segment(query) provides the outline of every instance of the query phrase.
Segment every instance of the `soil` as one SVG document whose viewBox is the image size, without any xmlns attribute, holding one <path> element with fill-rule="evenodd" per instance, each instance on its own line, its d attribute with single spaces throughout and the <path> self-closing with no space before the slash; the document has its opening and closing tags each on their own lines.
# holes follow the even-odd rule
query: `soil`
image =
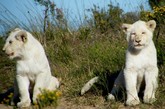
<svg viewBox="0 0 165 109">
<path fill-rule="evenodd" d="M 72 104 L 74 103 L 68 102 L 64 99 L 66 98 L 62 98 L 60 101 L 58 106 L 56 107 L 58 108 L 51 107 L 47 107 L 43 109 L 100 109 L 100 107 L 87 106 Z M 0 109 L 13 109 L 13 106 L 9 106 L 4 104 L 0 104 Z M 31 107 L 33 106 L 26 108 L 22 108 L 25 109 L 38 109 L 34 107 L 36 106 Z"/>
</svg>

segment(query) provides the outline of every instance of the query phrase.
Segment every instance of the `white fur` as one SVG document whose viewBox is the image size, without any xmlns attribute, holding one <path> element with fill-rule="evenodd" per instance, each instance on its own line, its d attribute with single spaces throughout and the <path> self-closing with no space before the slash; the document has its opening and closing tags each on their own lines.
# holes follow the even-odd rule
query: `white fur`
<svg viewBox="0 0 165 109">
<path fill-rule="evenodd" d="M 144 80 L 145 84 L 144 96 L 143 99 L 144 103 L 153 103 L 155 100 L 155 92 L 157 88 L 158 84 L 157 83 L 158 72 L 157 63 L 157 56 L 155 46 L 152 40 L 153 34 L 153 32 L 156 26 L 156 22 L 152 20 L 148 22 L 140 21 L 138 21 L 131 25 L 132 24 L 123 24 L 123 28 L 126 34 L 127 34 L 128 48 L 126 52 L 126 60 L 125 67 L 122 73 L 123 76 L 119 75 L 117 79 L 117 81 L 115 81 L 115 85 L 112 90 L 110 95 L 109 93 L 108 98 L 110 99 L 114 99 L 114 94 L 118 91 L 119 87 L 123 86 L 123 82 L 126 89 L 126 92 L 127 96 L 126 105 L 136 105 L 140 103 L 140 101 L 138 95 L 139 90 L 143 80 Z M 124 81 L 119 79 L 118 78 L 124 78 Z M 120 84 L 116 86 L 116 84 Z"/>
<path fill-rule="evenodd" d="M 121 71 L 119 75 L 115 81 L 113 88 L 110 94 L 108 94 L 108 99 L 110 100 L 114 100 L 115 98 L 114 96 L 118 93 L 119 89 L 124 88 L 126 88 L 126 92 L 127 96 L 126 105 L 136 105 L 140 103 L 140 101 L 138 95 L 142 81 L 146 82 L 145 83 L 144 97 L 143 98 L 144 103 L 153 103 L 155 100 L 155 92 L 158 86 L 157 81 L 158 74 L 157 61 L 157 56 L 155 46 L 152 40 L 153 34 L 153 32 L 156 26 L 156 21 L 152 20 L 147 22 L 142 21 L 138 21 L 133 24 L 123 24 L 123 26 L 122 27 L 127 36 L 128 46 L 128 48 L 126 52 L 126 58 L 125 67 L 123 71 Z M 96 77 L 97 81 L 93 78 L 88 82 L 85 84 L 81 91 L 81 94 L 83 94 L 90 89 L 91 86 L 98 81 L 98 76 L 97 78 Z M 93 80 L 95 81 L 90 81 Z"/>
<path fill-rule="evenodd" d="M 81 90 L 81 95 L 82 95 L 90 89 L 94 83 L 98 82 L 99 78 L 99 76 L 98 78 L 97 76 L 93 78 L 85 84 Z"/>
<path fill-rule="evenodd" d="M 16 61 L 16 79 L 14 92 L 14 96 L 15 98 L 18 94 L 19 91 L 20 97 L 20 102 L 17 103 L 17 106 L 20 107 L 26 107 L 30 106 L 31 102 L 30 97 L 29 88 L 32 82 L 34 84 L 33 91 L 33 98 L 32 96 L 33 102 L 36 102 L 37 96 L 40 92 L 40 89 L 56 90 L 59 86 L 59 82 L 57 78 L 52 76 L 51 73 L 49 64 L 43 48 L 41 44 L 28 32 L 17 28 L 18 29 L 16 29 L 10 33 L 9 37 L 6 40 L 6 42 L 3 48 L 3 49 L 9 57 L 11 59 L 15 59 Z"/>
</svg>

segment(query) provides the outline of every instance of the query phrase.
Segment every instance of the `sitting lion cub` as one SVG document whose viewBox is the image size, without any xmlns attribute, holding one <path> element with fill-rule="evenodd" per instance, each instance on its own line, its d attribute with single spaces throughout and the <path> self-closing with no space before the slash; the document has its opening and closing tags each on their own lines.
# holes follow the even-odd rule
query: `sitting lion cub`
<svg viewBox="0 0 165 109">
<path fill-rule="evenodd" d="M 11 32 L 9 36 L 6 40 L 6 42 L 3 48 L 3 49 L 10 59 L 15 59 L 17 63 L 16 64 L 16 80 L 14 86 L 14 96 L 13 101 L 15 98 L 15 97 L 19 95 L 20 97 L 20 102 L 17 103 L 17 106 L 20 107 L 26 107 L 30 106 L 31 102 L 30 97 L 29 88 L 32 82 L 33 85 L 34 83 L 33 92 L 33 98 L 32 96 L 33 102 L 36 102 L 37 96 L 40 92 L 41 89 L 56 90 L 59 86 L 59 82 L 57 78 L 52 76 L 51 73 L 48 61 L 43 48 L 41 44 L 28 32 L 24 30 L 17 28 Z"/>
<path fill-rule="evenodd" d="M 153 103 L 155 100 L 155 92 L 158 86 L 157 81 L 158 73 L 157 60 L 157 56 L 155 46 L 152 40 L 153 36 L 153 32 L 156 26 L 156 22 L 153 20 L 151 20 L 147 22 L 142 21 L 138 21 L 132 24 L 123 24 L 122 27 L 127 36 L 126 38 L 128 42 L 128 48 L 126 52 L 126 58 L 125 67 L 124 69 L 119 75 L 115 81 L 113 88 L 111 92 L 108 96 L 108 99 L 115 99 L 114 95 L 115 96 L 121 87 L 125 87 L 127 96 L 126 105 L 130 105 L 131 106 L 139 104 L 140 102 L 138 95 L 138 93 L 142 84 L 145 83 L 144 97 L 143 98 L 144 103 Z M 90 80 L 87 84 L 85 84 L 81 91 L 81 94 L 84 94 L 92 85 L 93 84 L 98 81 L 98 77 L 95 77 Z"/>
</svg>

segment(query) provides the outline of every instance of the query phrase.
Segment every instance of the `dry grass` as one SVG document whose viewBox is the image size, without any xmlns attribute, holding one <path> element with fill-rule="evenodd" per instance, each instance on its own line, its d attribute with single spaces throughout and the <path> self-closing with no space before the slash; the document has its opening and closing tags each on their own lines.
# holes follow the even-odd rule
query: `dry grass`
<svg viewBox="0 0 165 109">
<path fill-rule="evenodd" d="M 164 30 L 162 29 L 159 31 L 157 30 L 164 27 L 164 25 L 160 25 L 161 27 L 156 29 L 154 41 L 155 41 L 158 53 L 158 64 L 160 72 L 159 73 L 159 86 L 158 90 L 156 94 L 157 100 L 154 104 L 150 105 L 141 103 L 140 105 L 133 107 L 128 107 L 124 106 L 124 101 L 116 101 L 112 102 L 106 101 L 105 90 L 103 89 L 108 89 L 106 82 L 106 73 L 113 74 L 119 71 L 123 68 L 125 59 L 125 50 L 127 46 L 125 38 L 119 27 L 122 22 L 132 22 L 139 17 L 133 14 L 128 13 L 124 15 L 126 17 L 119 17 L 119 14 L 117 18 L 113 23 L 113 19 L 110 18 L 111 15 L 107 15 L 108 11 L 99 13 L 101 11 L 96 9 L 92 11 L 96 13 L 95 19 L 90 19 L 88 24 L 85 26 L 80 26 L 80 28 L 76 30 L 70 31 L 68 28 L 70 27 L 59 27 L 52 24 L 45 33 L 38 31 L 33 28 L 32 34 L 42 43 L 46 51 L 52 70 L 52 74 L 58 77 L 61 81 L 61 85 L 59 89 L 63 93 L 59 103 L 58 109 L 156 109 L 154 108 L 161 109 L 165 108 L 164 96 L 165 90 L 165 82 L 164 84 L 165 76 L 165 43 Z M 0 93 L 5 92 L 13 86 L 15 71 L 15 62 L 9 60 L 2 51 L 0 51 L 1 58 L 0 59 Z M 102 83 L 98 84 L 83 96 L 80 96 L 79 94 L 82 87 L 88 80 L 97 75 L 102 75 L 104 81 Z M 116 17 L 116 13 L 121 14 L 117 7 L 112 7 L 108 10 L 112 12 Z M 1 37 L 0 40 L 0 50 L 4 43 Z M 135 18 L 128 16 L 126 16 L 130 14 L 135 16 Z M 91 24 L 92 20 L 96 20 L 95 24 Z M 104 23 L 110 24 L 108 26 L 104 26 Z M 1 93 L 0 99 L 1 101 L 3 97 Z M 100 17 L 103 22 L 99 21 Z M 103 26 L 104 29 L 99 30 Z M 156 38 L 157 35 L 160 38 Z M 54 107 L 48 107 L 50 109 Z"/>
</svg>

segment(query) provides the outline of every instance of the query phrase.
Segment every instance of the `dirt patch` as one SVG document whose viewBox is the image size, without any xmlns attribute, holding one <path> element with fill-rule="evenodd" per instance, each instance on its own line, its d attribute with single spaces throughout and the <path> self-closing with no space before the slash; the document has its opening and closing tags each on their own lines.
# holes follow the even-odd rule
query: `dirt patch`
<svg viewBox="0 0 165 109">
<path fill-rule="evenodd" d="M 101 108 L 94 106 L 85 106 L 81 104 L 82 105 L 78 105 L 68 101 L 67 102 L 65 98 L 61 98 L 59 102 L 59 104 L 56 109 L 101 109 Z M 0 109 L 13 109 L 13 106 L 9 106 L 4 104 L 0 104 Z M 30 106 L 32 107 L 24 108 L 22 109 L 38 109 L 34 106 Z M 55 107 L 53 107 L 48 106 L 48 107 L 43 108 L 45 109 L 55 109 Z"/>
<path fill-rule="evenodd" d="M 12 106 L 8 106 L 3 104 L 0 104 L 0 109 L 13 109 L 13 107 Z"/>
</svg>

